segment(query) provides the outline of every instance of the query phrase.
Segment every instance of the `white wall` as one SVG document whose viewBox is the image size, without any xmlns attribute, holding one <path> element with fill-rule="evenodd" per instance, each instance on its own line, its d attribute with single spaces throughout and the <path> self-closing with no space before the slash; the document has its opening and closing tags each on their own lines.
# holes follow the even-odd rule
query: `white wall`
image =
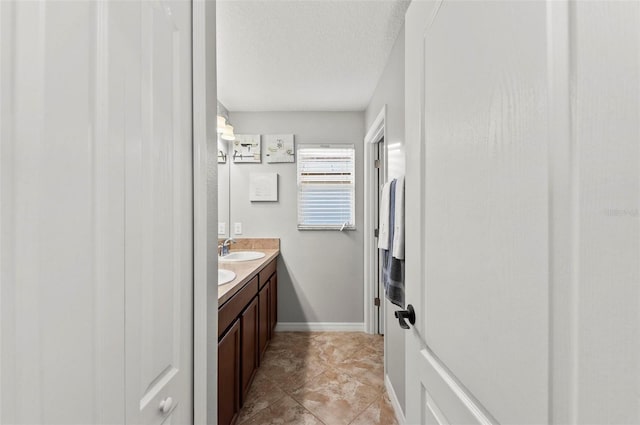
<svg viewBox="0 0 640 425">
<path fill-rule="evenodd" d="M 386 129 L 387 165 L 388 177 L 392 179 L 405 173 L 404 108 L 404 25 L 399 33 L 389 57 L 388 61 L 374 93 L 365 112 L 365 131 L 369 128 L 384 105 L 387 105 Z"/>
<path fill-rule="evenodd" d="M 236 237 L 276 237 L 281 239 L 281 254 L 278 267 L 278 322 L 326 322 L 363 323 L 363 163 L 364 114 L 360 112 L 229 112 L 236 134 L 294 134 L 296 145 L 307 143 L 343 143 L 354 144 L 356 148 L 356 231 L 297 231 L 297 190 L 296 163 L 274 164 L 266 163 L 263 144 L 263 162 L 259 164 L 231 164 L 230 209 L 231 223 L 242 222 L 243 234 Z M 250 172 L 278 172 L 279 202 L 250 202 L 248 194 L 249 176 Z"/>
<path fill-rule="evenodd" d="M 387 108 L 385 145 L 387 154 L 387 168 L 388 178 L 392 179 L 405 174 L 405 152 L 404 127 L 405 123 L 404 110 L 404 28 L 403 26 L 394 45 L 387 64 L 372 98 L 365 112 L 365 130 L 369 128 L 382 108 L 386 104 Z M 405 333 L 399 326 L 394 314 L 398 307 L 385 300 L 386 304 L 385 331 L 385 342 L 386 346 L 385 369 L 401 406 L 404 412 L 405 406 Z"/>
</svg>

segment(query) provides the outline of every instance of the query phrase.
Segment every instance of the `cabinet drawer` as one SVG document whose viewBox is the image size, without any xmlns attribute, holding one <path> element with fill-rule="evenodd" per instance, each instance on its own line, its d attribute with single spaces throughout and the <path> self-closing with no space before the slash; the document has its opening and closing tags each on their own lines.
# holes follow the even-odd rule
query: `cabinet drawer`
<svg viewBox="0 0 640 425">
<path fill-rule="evenodd" d="M 257 276 L 252 279 L 237 293 L 219 309 L 218 316 L 218 337 L 222 336 L 224 332 L 241 313 L 244 309 L 258 293 L 258 278 Z"/>
<path fill-rule="evenodd" d="M 260 286 L 261 289 L 267 282 L 271 276 L 272 275 L 276 272 L 277 266 L 277 259 L 275 259 L 269 263 L 266 267 L 259 272 Z"/>
</svg>

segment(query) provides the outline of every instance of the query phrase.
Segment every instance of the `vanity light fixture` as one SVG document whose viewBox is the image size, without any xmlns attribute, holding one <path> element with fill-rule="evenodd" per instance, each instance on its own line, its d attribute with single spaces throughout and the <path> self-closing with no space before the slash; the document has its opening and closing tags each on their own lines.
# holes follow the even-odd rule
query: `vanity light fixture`
<svg viewBox="0 0 640 425">
<path fill-rule="evenodd" d="M 217 118 L 217 133 L 223 133 L 226 125 L 226 119 L 222 116 L 218 115 Z"/>
<path fill-rule="evenodd" d="M 234 131 L 233 126 L 230 125 L 225 117 L 217 114 L 217 131 L 220 135 L 221 139 L 229 141 L 234 141 L 235 139 Z"/>
<path fill-rule="evenodd" d="M 223 140 L 234 141 L 235 139 L 234 131 L 233 127 L 229 124 L 227 124 L 224 128 L 222 132 L 221 137 Z"/>
</svg>

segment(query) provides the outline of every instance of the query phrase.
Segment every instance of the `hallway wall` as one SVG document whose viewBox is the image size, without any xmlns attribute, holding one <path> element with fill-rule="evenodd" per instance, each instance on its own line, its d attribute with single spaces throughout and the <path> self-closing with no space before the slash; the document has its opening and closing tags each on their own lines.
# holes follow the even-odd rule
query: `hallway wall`
<svg viewBox="0 0 640 425">
<path fill-rule="evenodd" d="M 235 236 L 232 228 L 231 237 L 279 237 L 281 242 L 281 254 L 278 265 L 278 322 L 308 323 L 348 323 L 362 326 L 363 318 L 363 158 L 364 114 L 360 112 L 230 112 L 230 119 L 236 134 L 294 134 L 296 147 L 305 143 L 337 143 L 354 144 L 356 151 L 356 231 L 309 231 L 297 230 L 297 163 L 266 164 L 264 141 L 262 148 L 263 160 L 262 164 L 230 163 L 230 227 L 235 222 L 242 222 L 243 234 Z M 278 172 L 278 202 L 249 202 L 249 176 L 251 172 Z"/>
<path fill-rule="evenodd" d="M 389 57 L 387 64 L 372 98 L 365 112 L 365 130 L 370 127 L 382 108 L 386 104 L 387 109 L 385 146 L 387 150 L 387 167 L 388 179 L 392 179 L 405 174 L 404 103 L 404 26 L 400 32 Z M 385 333 L 385 342 L 386 346 L 385 369 L 403 411 L 405 407 L 405 332 L 399 327 L 393 313 L 399 308 L 386 300 Z"/>
</svg>

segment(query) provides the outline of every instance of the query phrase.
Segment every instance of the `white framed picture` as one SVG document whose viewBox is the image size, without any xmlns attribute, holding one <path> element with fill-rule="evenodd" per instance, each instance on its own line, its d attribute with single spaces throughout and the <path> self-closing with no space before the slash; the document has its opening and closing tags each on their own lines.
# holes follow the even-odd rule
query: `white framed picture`
<svg viewBox="0 0 640 425">
<path fill-rule="evenodd" d="M 278 173 L 250 173 L 249 197 L 251 201 L 278 201 Z"/>
<path fill-rule="evenodd" d="M 291 163 L 295 162 L 294 138 L 294 134 L 287 134 L 285 135 L 265 135 L 266 155 L 266 159 L 267 163 Z"/>
<path fill-rule="evenodd" d="M 234 163 L 261 163 L 261 144 L 260 135 L 236 134 L 235 139 L 232 144 L 232 151 L 231 153 Z"/>
</svg>

